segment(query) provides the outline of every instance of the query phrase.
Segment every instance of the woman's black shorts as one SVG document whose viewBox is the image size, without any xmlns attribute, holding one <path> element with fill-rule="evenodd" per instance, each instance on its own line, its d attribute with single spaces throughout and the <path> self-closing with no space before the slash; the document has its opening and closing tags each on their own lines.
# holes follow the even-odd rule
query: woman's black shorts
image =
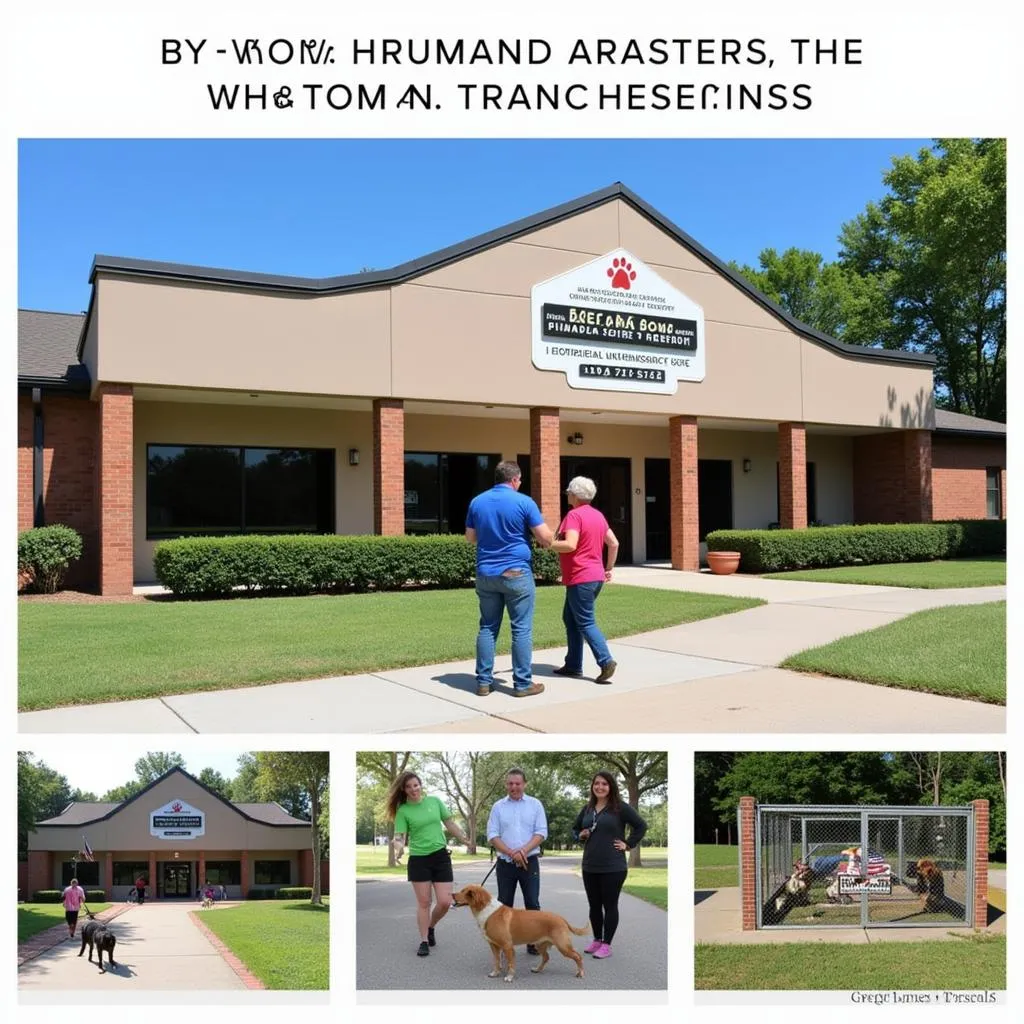
<svg viewBox="0 0 1024 1024">
<path fill-rule="evenodd" d="M 450 853 L 445 846 L 427 855 L 409 856 L 407 863 L 407 879 L 411 882 L 427 882 L 436 883 L 453 882 L 453 871 Z"/>
<path fill-rule="evenodd" d="M 74 925 L 77 922 L 79 911 L 66 910 L 65 915 L 66 923 L 70 926 Z"/>
</svg>

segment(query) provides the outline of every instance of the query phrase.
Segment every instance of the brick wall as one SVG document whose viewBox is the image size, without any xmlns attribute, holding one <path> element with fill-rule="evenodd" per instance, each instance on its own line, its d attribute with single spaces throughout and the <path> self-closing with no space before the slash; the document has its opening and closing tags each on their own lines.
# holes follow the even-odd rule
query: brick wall
<svg viewBox="0 0 1024 1024">
<path fill-rule="evenodd" d="M 69 569 L 65 583 L 71 587 L 95 586 L 98 580 L 99 548 L 98 506 L 96 498 L 98 406 L 86 398 L 44 394 L 42 404 L 44 425 L 43 478 L 44 518 L 46 524 L 64 523 L 79 532 L 83 539 L 83 557 Z M 29 395 L 18 395 L 18 531 L 32 528 L 34 491 L 33 470 L 34 446 L 33 406 Z"/>
<path fill-rule="evenodd" d="M 404 404 L 401 400 L 378 399 L 373 402 L 374 491 L 374 531 L 379 535 L 401 536 L 405 533 L 404 502 Z"/>
<path fill-rule="evenodd" d="M 779 524 L 782 529 L 801 529 L 807 527 L 806 460 L 806 429 L 803 424 L 789 423 L 779 423 L 778 428 L 779 493 Z"/>
<path fill-rule="evenodd" d="M 742 930 L 755 930 L 757 915 L 756 890 L 756 842 L 755 813 L 756 803 L 754 797 L 746 796 L 739 799 L 740 834 L 741 912 Z"/>
<path fill-rule="evenodd" d="M 105 595 L 131 594 L 134 574 L 133 555 L 133 430 L 134 402 L 132 385 L 102 384 L 98 387 L 99 407 L 99 441 L 98 476 L 99 482 L 100 592 Z"/>
<path fill-rule="evenodd" d="M 1001 467 L 1001 516 L 1006 519 L 1006 440 L 933 435 L 932 448 L 932 466 L 933 515 L 936 520 L 957 519 L 981 519 L 987 517 L 987 467 Z"/>
<path fill-rule="evenodd" d="M 975 928 L 983 928 L 987 927 L 988 903 L 988 855 L 989 833 L 989 801 L 976 799 L 973 803 L 975 821 L 974 838 L 975 848 L 974 903 L 973 924 Z"/>
<path fill-rule="evenodd" d="M 922 430 L 902 430 L 853 438 L 854 517 L 856 523 L 927 522 L 932 520 L 932 455 L 931 432 Z"/>
<path fill-rule="evenodd" d="M 560 456 L 561 446 L 559 409 L 554 408 L 530 408 L 531 463 L 531 495 L 536 502 L 547 525 L 556 530 L 560 521 Z"/>
<path fill-rule="evenodd" d="M 699 571 L 698 461 L 697 421 L 695 417 L 676 416 L 669 419 L 670 477 L 670 526 L 672 567 L 678 570 Z"/>
<path fill-rule="evenodd" d="M 26 891 L 26 898 L 31 899 L 31 894 L 35 891 L 54 888 L 53 871 L 53 856 L 51 851 L 38 851 L 30 850 L 28 853 Z"/>
</svg>

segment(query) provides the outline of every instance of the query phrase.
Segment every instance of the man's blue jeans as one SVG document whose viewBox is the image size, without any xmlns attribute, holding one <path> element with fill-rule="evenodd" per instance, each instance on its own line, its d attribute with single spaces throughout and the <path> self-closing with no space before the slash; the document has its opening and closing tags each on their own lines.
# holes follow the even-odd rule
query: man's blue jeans
<svg viewBox="0 0 1024 1024">
<path fill-rule="evenodd" d="M 506 906 L 513 907 L 517 886 L 522 889 L 525 909 L 540 909 L 539 897 L 540 885 L 539 863 L 540 856 L 528 856 L 527 863 L 529 867 L 525 870 L 506 860 L 499 858 L 496 870 L 496 878 L 499 902 Z"/>
<path fill-rule="evenodd" d="M 598 664 L 602 669 L 612 658 L 605 637 L 596 624 L 595 603 L 604 583 L 599 581 L 572 585 L 565 588 L 565 599 L 563 607 L 563 621 L 566 630 L 567 644 L 566 667 L 577 672 L 582 672 L 584 640 L 590 648 Z"/>
<path fill-rule="evenodd" d="M 501 626 L 504 610 L 508 610 L 512 639 L 511 646 L 514 688 L 527 689 L 532 684 L 532 627 L 535 599 L 535 584 L 532 569 L 523 569 L 496 576 L 477 575 L 476 588 L 480 609 L 480 625 L 476 645 L 476 678 L 479 686 L 493 686 L 493 672 L 496 640 Z"/>
</svg>

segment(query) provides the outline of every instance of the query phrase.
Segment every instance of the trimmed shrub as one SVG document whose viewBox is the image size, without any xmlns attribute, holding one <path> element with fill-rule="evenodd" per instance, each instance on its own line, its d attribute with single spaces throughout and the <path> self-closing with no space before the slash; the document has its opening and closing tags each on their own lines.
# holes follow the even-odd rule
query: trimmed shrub
<svg viewBox="0 0 1024 1024">
<path fill-rule="evenodd" d="M 226 595 L 239 590 L 264 593 L 296 594 L 398 590 L 409 587 L 449 589 L 471 585 L 475 575 L 475 548 L 459 535 L 440 535 L 411 537 L 290 535 L 274 536 L 248 536 L 187 538 L 159 542 L 154 552 L 154 568 L 159 581 L 178 596 L 199 597 Z M 556 582 L 559 577 L 558 556 L 548 550 L 535 550 L 534 569 L 540 583 Z"/>
<path fill-rule="evenodd" d="M 59 589 L 67 570 L 72 562 L 80 558 L 82 553 L 82 538 L 72 527 L 57 524 L 26 530 L 18 535 L 18 570 L 27 580 L 32 589 L 45 593 L 54 593 Z"/>
<path fill-rule="evenodd" d="M 86 889 L 86 901 L 102 902 L 106 902 L 106 894 L 105 890 L 99 889 Z"/>
<path fill-rule="evenodd" d="M 50 903 L 60 903 L 62 898 L 62 890 L 39 890 L 32 893 L 32 902 L 45 904 Z"/>
<path fill-rule="evenodd" d="M 271 888 L 250 888 L 246 898 L 250 900 L 270 900 L 276 898 L 278 890 Z"/>
<path fill-rule="evenodd" d="M 863 564 L 879 564 L 921 561 L 998 553 L 1005 548 L 1005 521 L 983 520 L 912 524 L 880 524 L 856 526 L 819 527 L 803 530 L 722 530 L 709 533 L 706 539 L 709 551 L 736 550 L 741 553 L 740 568 L 749 573 L 766 573 L 801 569 Z"/>
<path fill-rule="evenodd" d="M 310 899 L 312 896 L 312 887 L 283 887 L 277 890 L 275 898 L 280 899 Z"/>
</svg>

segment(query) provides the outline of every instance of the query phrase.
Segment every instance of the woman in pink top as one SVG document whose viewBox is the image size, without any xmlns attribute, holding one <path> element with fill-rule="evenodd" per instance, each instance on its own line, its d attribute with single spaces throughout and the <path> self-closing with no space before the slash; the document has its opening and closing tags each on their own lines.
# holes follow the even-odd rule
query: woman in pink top
<svg viewBox="0 0 1024 1024">
<path fill-rule="evenodd" d="M 596 495 L 596 485 L 589 478 L 578 476 L 571 480 L 566 491 L 570 509 L 560 525 L 557 538 L 550 547 L 560 555 L 562 576 L 566 591 L 563 613 L 567 639 L 567 652 L 563 666 L 554 670 L 555 675 L 582 677 L 584 640 L 590 648 L 599 666 L 598 683 L 609 683 L 616 668 L 604 636 L 596 623 L 595 603 L 604 583 L 610 581 L 620 545 L 605 518 L 591 503 Z"/>
<path fill-rule="evenodd" d="M 85 891 L 79 886 L 77 878 L 71 878 L 69 885 L 62 891 L 62 900 L 65 910 L 65 917 L 69 932 L 69 937 L 74 938 L 79 911 L 85 900 Z"/>
</svg>

